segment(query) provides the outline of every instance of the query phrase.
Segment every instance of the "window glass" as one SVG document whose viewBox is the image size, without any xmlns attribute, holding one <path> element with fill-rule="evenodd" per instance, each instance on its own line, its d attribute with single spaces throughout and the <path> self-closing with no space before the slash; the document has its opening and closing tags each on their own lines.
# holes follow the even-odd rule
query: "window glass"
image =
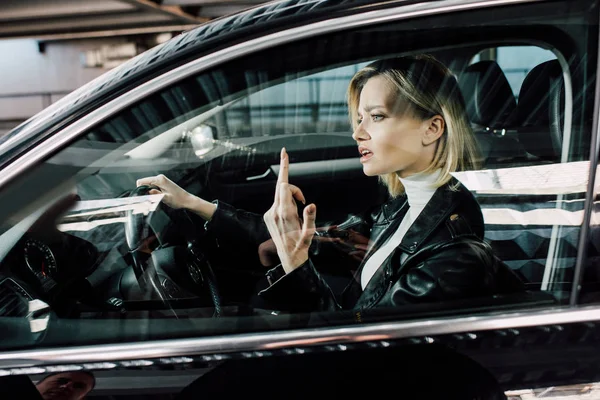
<svg viewBox="0 0 600 400">
<path fill-rule="evenodd" d="M 518 91 L 521 87 L 526 75 L 536 66 L 544 62 L 556 59 L 556 57 L 551 51 L 534 46 L 521 46 L 515 47 L 509 46 L 497 47 L 497 62 L 505 73 L 515 96 L 518 96 Z"/>
<path fill-rule="evenodd" d="M 309 133 L 347 133 L 349 128 L 346 95 L 348 83 L 353 75 L 368 63 L 362 63 L 328 70 L 290 80 L 254 93 L 243 99 L 224 112 L 225 128 L 220 137 L 271 136 Z"/>
<path fill-rule="evenodd" d="M 88 343 L 205 335 L 462 314 L 551 306 L 566 303 L 571 292 L 587 181 L 596 49 L 594 40 L 597 27 L 587 1 L 492 8 L 336 32 L 278 46 L 223 63 L 148 96 L 100 122 L 15 183 L 10 194 L 0 193 L 0 202 L 7 204 L 4 234 L 0 237 L 4 288 L 14 316 L 23 316 L 27 300 L 47 303 L 58 320 L 77 320 L 85 334 L 13 339 L 4 346 Z M 347 91 L 353 75 L 374 60 L 383 60 L 380 75 L 366 77 L 355 91 Z M 59 201 L 47 210 L 40 205 L 51 198 Z M 549 54 L 563 54 L 564 66 Z"/>
</svg>

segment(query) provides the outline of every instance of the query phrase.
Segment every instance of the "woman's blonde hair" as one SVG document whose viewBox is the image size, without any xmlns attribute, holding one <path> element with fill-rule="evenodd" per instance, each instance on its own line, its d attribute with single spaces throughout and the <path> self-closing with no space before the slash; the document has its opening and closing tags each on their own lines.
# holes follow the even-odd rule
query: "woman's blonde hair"
<svg viewBox="0 0 600 400">
<path fill-rule="evenodd" d="M 371 63 L 356 73 L 350 83 L 348 90 L 348 100 L 349 114 L 353 129 L 357 128 L 359 100 L 361 92 L 368 80 L 377 76 L 384 77 L 397 91 L 397 96 L 407 104 L 415 117 L 424 120 L 439 114 L 445 122 L 445 129 L 438 142 L 433 161 L 424 172 L 429 173 L 441 168 L 441 174 L 435 184 L 436 188 L 451 180 L 451 172 L 478 168 L 481 158 L 466 113 L 464 100 L 458 86 L 457 80 L 448 68 L 434 58 L 428 55 L 419 55 L 382 60 Z M 396 173 L 380 176 L 381 181 L 386 185 L 391 196 L 395 197 L 403 193 L 404 189 Z"/>
</svg>

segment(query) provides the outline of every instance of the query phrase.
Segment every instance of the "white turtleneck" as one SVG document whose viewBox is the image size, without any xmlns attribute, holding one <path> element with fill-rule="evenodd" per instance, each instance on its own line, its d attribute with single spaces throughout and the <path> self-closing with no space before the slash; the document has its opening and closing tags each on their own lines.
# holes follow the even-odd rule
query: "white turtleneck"
<svg viewBox="0 0 600 400">
<path fill-rule="evenodd" d="M 361 278 L 361 284 L 363 291 L 369 281 L 378 269 L 393 252 L 401 242 L 406 233 L 430 200 L 437 189 L 433 185 L 440 175 L 441 169 L 429 174 L 421 173 L 415 174 L 405 178 L 399 178 L 404 187 L 409 207 L 407 213 L 401 222 L 396 232 L 373 254 L 369 258 L 362 269 Z M 407 258 L 407 254 L 402 254 L 401 263 Z"/>
</svg>

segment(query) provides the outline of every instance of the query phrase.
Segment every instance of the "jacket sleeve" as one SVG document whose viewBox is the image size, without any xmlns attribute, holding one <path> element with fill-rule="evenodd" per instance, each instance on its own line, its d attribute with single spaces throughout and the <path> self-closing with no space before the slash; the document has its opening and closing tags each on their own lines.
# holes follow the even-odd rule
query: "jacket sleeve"
<svg viewBox="0 0 600 400">
<path fill-rule="evenodd" d="M 446 301 L 489 296 L 501 293 L 517 292 L 524 290 L 523 285 L 507 266 L 497 259 L 485 243 L 475 240 L 468 240 L 456 242 L 432 252 L 412 266 L 407 265 L 408 268 L 395 279 L 391 279 L 389 283 L 390 287 L 379 302 L 377 306 L 398 306 L 408 304 Z"/>
<path fill-rule="evenodd" d="M 258 293 L 259 295 L 280 310 L 291 312 L 333 311 L 342 310 L 331 289 L 322 276 L 318 273 L 310 259 L 302 265 L 290 273 L 286 274 L 280 265 L 269 271 L 268 276 L 277 276 L 274 281 L 270 278 L 270 286 Z"/>
<path fill-rule="evenodd" d="M 217 208 L 211 220 L 205 223 L 205 228 L 208 233 L 214 236 L 218 239 L 232 240 L 238 243 L 242 242 L 256 247 L 261 243 L 271 238 L 262 215 L 237 209 L 230 205 L 220 201 L 216 201 Z"/>
</svg>

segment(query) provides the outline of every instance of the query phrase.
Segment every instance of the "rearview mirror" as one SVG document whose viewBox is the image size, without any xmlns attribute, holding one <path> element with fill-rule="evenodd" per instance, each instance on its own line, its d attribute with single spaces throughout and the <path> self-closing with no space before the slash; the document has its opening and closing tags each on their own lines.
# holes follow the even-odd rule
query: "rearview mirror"
<svg viewBox="0 0 600 400">
<path fill-rule="evenodd" d="M 202 124 L 192 129 L 188 135 L 196 156 L 201 157 L 209 152 L 214 149 L 215 145 L 215 135 L 214 128 L 208 125 Z"/>
</svg>

